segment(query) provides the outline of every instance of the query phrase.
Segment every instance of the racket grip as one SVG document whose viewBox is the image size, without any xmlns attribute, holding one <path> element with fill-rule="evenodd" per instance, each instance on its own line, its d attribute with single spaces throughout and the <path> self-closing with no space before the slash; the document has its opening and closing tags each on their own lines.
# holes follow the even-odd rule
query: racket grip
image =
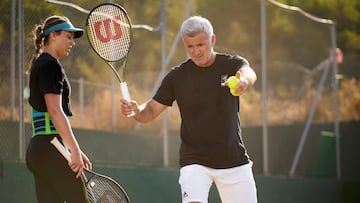
<svg viewBox="0 0 360 203">
<path fill-rule="evenodd" d="M 131 100 L 131 98 L 129 92 L 128 87 L 126 82 L 121 82 L 120 85 L 120 87 L 123 98 L 129 101 Z"/>
<path fill-rule="evenodd" d="M 128 101 L 132 100 L 131 99 L 127 84 L 126 82 L 121 82 L 120 85 L 120 87 L 123 98 L 127 100 Z M 132 110 L 131 114 L 127 115 L 127 117 L 131 117 L 135 115 L 135 112 L 133 111 Z"/>
<path fill-rule="evenodd" d="M 69 162 L 71 161 L 70 153 L 60 142 L 55 136 L 50 142 L 52 144 L 56 147 L 59 152 L 63 155 L 65 159 Z"/>
</svg>

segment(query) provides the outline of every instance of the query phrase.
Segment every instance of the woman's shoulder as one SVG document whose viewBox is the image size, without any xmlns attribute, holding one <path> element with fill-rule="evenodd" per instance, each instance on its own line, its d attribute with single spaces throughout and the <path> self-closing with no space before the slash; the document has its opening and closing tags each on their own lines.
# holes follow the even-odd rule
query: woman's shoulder
<svg viewBox="0 0 360 203">
<path fill-rule="evenodd" d="M 62 72 L 62 70 L 61 66 L 57 60 L 49 54 L 45 53 L 42 53 L 33 64 L 31 70 L 33 72 L 44 72 L 44 74 L 49 74 L 52 72 Z"/>
<path fill-rule="evenodd" d="M 42 53 L 35 62 L 35 65 L 44 66 L 44 65 L 49 66 L 61 67 L 60 66 L 60 65 L 56 58 L 55 58 L 49 54 L 47 53 Z"/>
</svg>

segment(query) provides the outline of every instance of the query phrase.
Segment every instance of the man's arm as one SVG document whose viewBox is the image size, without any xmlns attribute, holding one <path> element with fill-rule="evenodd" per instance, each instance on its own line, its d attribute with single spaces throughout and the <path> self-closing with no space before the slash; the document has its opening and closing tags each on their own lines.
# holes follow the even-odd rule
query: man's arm
<svg viewBox="0 0 360 203">
<path fill-rule="evenodd" d="M 246 92 L 247 89 L 254 84 L 257 79 L 256 73 L 254 71 L 251 67 L 247 66 L 243 66 L 237 71 L 236 76 L 237 77 L 239 78 L 239 82 L 236 88 L 235 93 L 239 95 L 241 95 Z"/>
<path fill-rule="evenodd" d="M 256 73 L 254 71 L 251 67 L 247 66 L 243 66 L 243 67 L 239 69 L 240 75 L 240 76 L 245 78 L 251 86 L 254 84 L 257 79 Z"/>
<path fill-rule="evenodd" d="M 131 114 L 132 111 L 136 112 L 134 113 L 136 114 L 132 117 L 137 121 L 142 123 L 146 123 L 152 121 L 156 118 L 165 110 L 167 106 L 160 103 L 153 99 L 151 99 L 144 103 L 140 105 L 138 105 L 136 101 L 130 101 L 130 102 L 124 99 L 121 99 L 121 109 L 122 114 L 126 116 Z"/>
</svg>

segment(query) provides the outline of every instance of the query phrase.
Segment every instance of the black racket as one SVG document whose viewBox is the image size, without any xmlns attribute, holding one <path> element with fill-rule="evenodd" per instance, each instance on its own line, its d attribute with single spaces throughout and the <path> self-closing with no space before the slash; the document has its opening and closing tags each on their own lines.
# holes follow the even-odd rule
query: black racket
<svg viewBox="0 0 360 203">
<path fill-rule="evenodd" d="M 129 203 L 130 201 L 128 196 L 123 188 L 115 181 L 111 178 L 94 172 L 86 169 L 84 169 L 82 176 L 82 180 L 86 188 L 89 200 L 92 203 Z M 60 142 L 55 136 L 51 141 L 50 141 L 65 158 L 69 163 L 71 160 L 70 153 Z"/>
<path fill-rule="evenodd" d="M 125 9 L 118 4 L 110 3 L 103 3 L 93 8 L 87 16 L 86 25 L 86 32 L 91 46 L 102 59 L 106 61 L 120 83 L 120 87 L 123 98 L 129 101 L 131 99 L 126 81 L 126 68 L 127 60 L 131 46 L 132 38 L 132 31 L 130 19 Z M 113 62 L 117 62 L 122 60 L 122 64 L 118 71 L 115 68 Z M 121 78 L 119 72 L 123 73 Z"/>
</svg>

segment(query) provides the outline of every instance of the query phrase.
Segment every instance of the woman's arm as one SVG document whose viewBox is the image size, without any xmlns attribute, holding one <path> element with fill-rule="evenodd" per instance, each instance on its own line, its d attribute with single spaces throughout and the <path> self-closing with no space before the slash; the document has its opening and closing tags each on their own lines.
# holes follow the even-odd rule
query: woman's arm
<svg viewBox="0 0 360 203">
<path fill-rule="evenodd" d="M 57 94 L 49 93 L 44 96 L 48 112 L 50 116 L 51 120 L 62 139 L 64 143 L 69 149 L 71 152 L 71 161 L 69 164 L 70 168 L 76 173 L 79 178 L 85 166 L 86 166 L 91 168 L 91 164 L 89 160 L 84 156 L 74 135 L 69 121 L 67 117 L 62 109 L 61 99 L 61 95 Z"/>
</svg>

